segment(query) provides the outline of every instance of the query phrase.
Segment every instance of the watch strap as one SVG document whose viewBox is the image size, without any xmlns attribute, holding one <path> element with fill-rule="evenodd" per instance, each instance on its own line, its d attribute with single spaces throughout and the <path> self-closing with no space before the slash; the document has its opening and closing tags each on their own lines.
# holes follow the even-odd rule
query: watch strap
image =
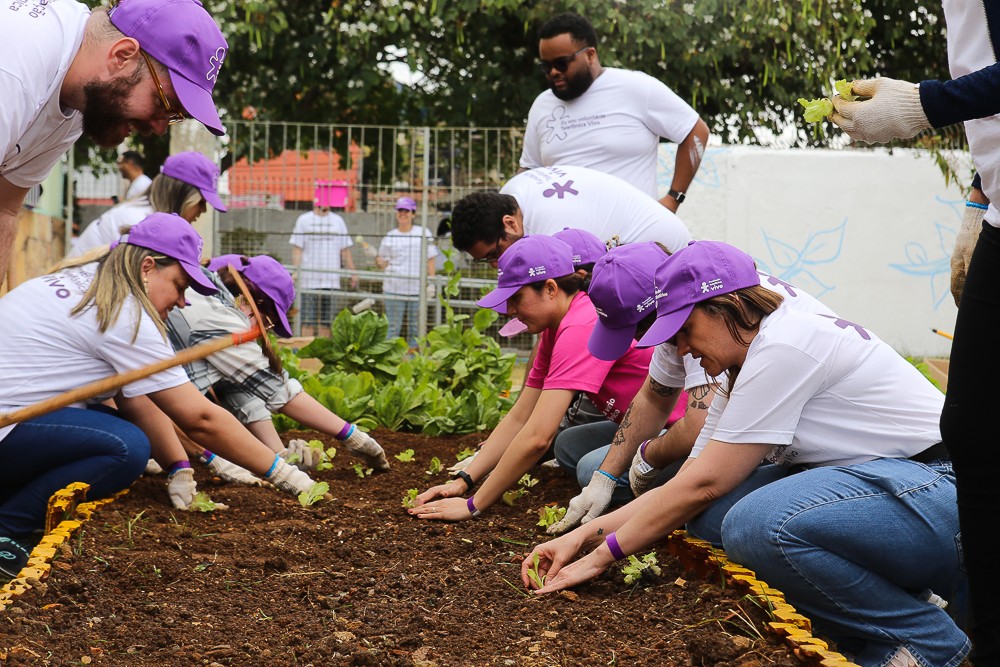
<svg viewBox="0 0 1000 667">
<path fill-rule="evenodd" d="M 673 189 L 669 189 L 667 194 L 676 200 L 678 204 L 683 203 L 686 197 L 686 193 L 677 191 Z"/>
</svg>

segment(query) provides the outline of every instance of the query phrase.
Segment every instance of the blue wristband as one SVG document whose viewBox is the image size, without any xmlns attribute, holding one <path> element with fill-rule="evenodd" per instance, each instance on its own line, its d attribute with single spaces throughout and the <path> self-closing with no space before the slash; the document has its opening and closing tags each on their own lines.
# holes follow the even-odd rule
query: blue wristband
<svg viewBox="0 0 1000 667">
<path fill-rule="evenodd" d="M 597 472 L 605 476 L 610 479 L 616 484 L 618 483 L 618 478 L 613 475 L 612 474 L 598 468 Z"/>
<path fill-rule="evenodd" d="M 271 466 L 265 474 L 265 477 L 268 478 L 273 474 L 278 464 L 281 459 L 280 455 L 276 454 L 273 462 Z"/>
<path fill-rule="evenodd" d="M 984 210 L 988 210 L 989 205 L 976 202 L 968 201 L 966 203 L 966 207 L 970 207 L 979 209 Z"/>
</svg>

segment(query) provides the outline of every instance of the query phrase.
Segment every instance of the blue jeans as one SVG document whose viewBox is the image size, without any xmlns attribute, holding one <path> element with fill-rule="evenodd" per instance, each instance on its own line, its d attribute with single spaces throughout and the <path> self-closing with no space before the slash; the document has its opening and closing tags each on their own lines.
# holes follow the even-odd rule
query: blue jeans
<svg viewBox="0 0 1000 667">
<path fill-rule="evenodd" d="M 721 545 L 730 559 L 754 570 L 760 579 L 782 591 L 797 610 L 814 621 L 816 628 L 838 642 L 838 648 L 862 666 L 880 667 L 903 645 L 927 666 L 952 667 L 962 662 L 972 645 L 947 612 L 919 597 L 927 588 L 950 601 L 964 585 L 955 481 L 949 460 L 926 465 L 905 459 L 880 459 L 851 466 L 814 468 L 794 475 L 773 465 L 760 466 L 737 488 L 714 503 L 686 526 L 691 534 Z"/>
<path fill-rule="evenodd" d="M 414 300 L 408 300 L 402 295 L 394 295 L 386 292 L 384 301 L 385 307 L 385 312 L 388 322 L 388 328 L 387 339 L 391 340 L 401 336 L 404 318 L 406 319 L 406 339 L 411 348 L 416 346 L 419 311 L 419 302 L 416 295 L 412 296 Z"/>
<path fill-rule="evenodd" d="M 106 409 L 64 408 L 17 425 L 0 443 L 0 535 L 14 537 L 23 536 L 44 528 L 48 500 L 53 493 L 74 482 L 84 482 L 90 484 L 87 500 L 105 498 L 127 487 L 141 475 L 150 456 L 149 440 L 141 429 Z"/>
</svg>

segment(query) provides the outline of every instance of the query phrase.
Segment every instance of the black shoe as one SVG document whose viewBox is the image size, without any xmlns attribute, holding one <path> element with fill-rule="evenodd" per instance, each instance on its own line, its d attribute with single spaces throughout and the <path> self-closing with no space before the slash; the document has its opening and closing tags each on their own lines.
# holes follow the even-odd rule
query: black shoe
<svg viewBox="0 0 1000 667">
<path fill-rule="evenodd" d="M 18 542 L 8 537 L 0 537 L 0 580 L 9 580 L 17 577 L 21 571 L 26 565 L 29 558 L 29 551 Z"/>
</svg>

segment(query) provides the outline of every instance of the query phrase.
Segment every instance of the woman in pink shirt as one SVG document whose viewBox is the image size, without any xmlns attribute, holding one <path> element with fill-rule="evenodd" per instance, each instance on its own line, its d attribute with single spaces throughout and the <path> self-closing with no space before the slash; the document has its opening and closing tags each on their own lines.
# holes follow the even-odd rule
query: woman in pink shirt
<svg viewBox="0 0 1000 667">
<path fill-rule="evenodd" d="M 647 375 L 652 351 L 633 348 L 616 361 L 602 361 L 589 354 L 587 342 L 598 316 L 584 290 L 585 276 L 575 270 L 571 246 L 555 238 L 537 235 L 520 238 L 505 251 L 498 262 L 498 287 L 477 303 L 516 317 L 528 327 L 528 331 L 539 336 L 537 352 L 524 386 L 515 404 L 482 445 L 473 462 L 451 482 L 430 488 L 418 497 L 410 513 L 424 519 L 466 520 L 495 504 L 548 451 L 563 416 L 577 391 L 583 391 L 611 421 L 619 422 Z M 472 495 L 475 485 L 486 478 L 482 486 Z"/>
</svg>

